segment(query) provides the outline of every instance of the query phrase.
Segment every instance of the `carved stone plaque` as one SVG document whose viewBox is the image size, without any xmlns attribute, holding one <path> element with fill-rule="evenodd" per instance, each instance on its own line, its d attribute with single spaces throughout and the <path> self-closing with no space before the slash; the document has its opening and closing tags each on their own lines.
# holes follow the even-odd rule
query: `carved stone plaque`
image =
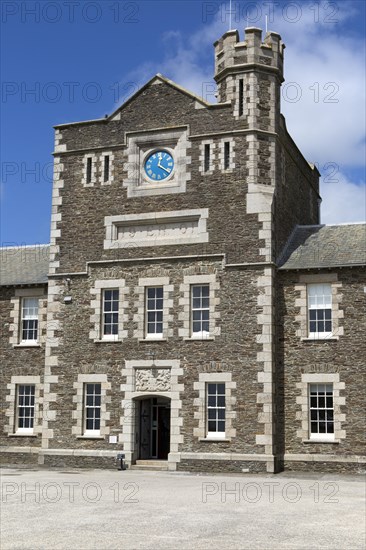
<svg viewBox="0 0 366 550">
<path fill-rule="evenodd" d="M 136 391 L 156 391 L 154 392 L 163 391 L 171 391 L 171 374 L 170 369 L 153 369 L 136 369 L 135 374 L 135 387 Z"/>
</svg>

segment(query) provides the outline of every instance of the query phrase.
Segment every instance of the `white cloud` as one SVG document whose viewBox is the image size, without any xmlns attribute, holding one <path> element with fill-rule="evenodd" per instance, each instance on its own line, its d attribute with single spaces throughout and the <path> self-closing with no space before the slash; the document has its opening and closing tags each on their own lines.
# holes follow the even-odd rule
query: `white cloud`
<svg viewBox="0 0 366 550">
<path fill-rule="evenodd" d="M 356 184 L 348 180 L 344 174 L 338 173 L 335 181 L 321 181 L 321 195 L 323 199 L 321 211 L 321 222 L 327 224 L 354 222 L 366 221 L 366 188 L 365 184 Z"/>
</svg>

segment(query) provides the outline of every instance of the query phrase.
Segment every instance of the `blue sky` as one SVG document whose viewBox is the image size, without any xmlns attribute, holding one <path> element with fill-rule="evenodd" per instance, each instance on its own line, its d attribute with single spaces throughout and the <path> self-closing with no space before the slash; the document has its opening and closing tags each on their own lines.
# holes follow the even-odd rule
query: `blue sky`
<svg viewBox="0 0 366 550">
<path fill-rule="evenodd" d="M 2 85 L 1 108 L 1 242 L 3 246 L 49 242 L 52 182 L 53 125 L 67 122 L 98 118 L 110 113 L 158 71 L 213 102 L 213 42 L 230 28 L 228 3 L 209 1 L 129 1 L 107 0 L 102 2 L 77 0 L 43 1 L 3 1 L 1 5 L 2 37 L 1 69 Z M 282 111 L 286 116 L 288 130 L 308 160 L 317 163 L 322 174 L 322 223 L 362 221 L 365 217 L 365 43 L 365 1 L 319 2 L 238 2 L 232 1 L 232 28 L 237 28 L 243 38 L 243 28 L 249 25 L 264 28 L 266 14 L 269 29 L 280 33 L 287 47 L 285 53 L 285 79 L 282 96 Z"/>
</svg>

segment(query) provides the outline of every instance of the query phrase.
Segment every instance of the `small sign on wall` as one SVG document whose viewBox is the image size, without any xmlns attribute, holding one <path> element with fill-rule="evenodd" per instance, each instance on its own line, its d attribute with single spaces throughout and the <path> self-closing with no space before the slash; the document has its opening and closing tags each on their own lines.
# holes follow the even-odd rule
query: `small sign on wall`
<svg viewBox="0 0 366 550">
<path fill-rule="evenodd" d="M 109 443 L 114 444 L 118 443 L 117 442 L 117 436 L 115 435 L 110 435 L 109 438 Z"/>
</svg>

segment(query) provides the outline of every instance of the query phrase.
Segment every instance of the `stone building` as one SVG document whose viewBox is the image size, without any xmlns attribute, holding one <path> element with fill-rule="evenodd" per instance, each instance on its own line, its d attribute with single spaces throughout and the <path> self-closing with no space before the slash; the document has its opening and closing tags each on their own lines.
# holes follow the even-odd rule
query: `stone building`
<svg viewBox="0 0 366 550">
<path fill-rule="evenodd" d="M 242 42 L 237 31 L 229 31 L 215 43 L 215 78 L 218 89 L 218 104 L 210 104 L 158 74 L 107 118 L 55 126 L 55 162 L 50 246 L 2 249 L 1 311 L 2 321 L 2 458 L 8 464 L 36 464 L 48 466 L 113 467 L 117 452 L 124 452 L 128 465 L 157 466 L 172 470 L 243 472 L 275 472 L 287 469 L 361 472 L 365 463 L 364 428 L 365 396 L 361 381 L 365 373 L 365 225 L 320 226 L 319 172 L 304 158 L 287 131 L 280 107 L 284 46 L 279 35 L 270 31 L 264 38 L 258 28 L 247 28 Z"/>
</svg>

